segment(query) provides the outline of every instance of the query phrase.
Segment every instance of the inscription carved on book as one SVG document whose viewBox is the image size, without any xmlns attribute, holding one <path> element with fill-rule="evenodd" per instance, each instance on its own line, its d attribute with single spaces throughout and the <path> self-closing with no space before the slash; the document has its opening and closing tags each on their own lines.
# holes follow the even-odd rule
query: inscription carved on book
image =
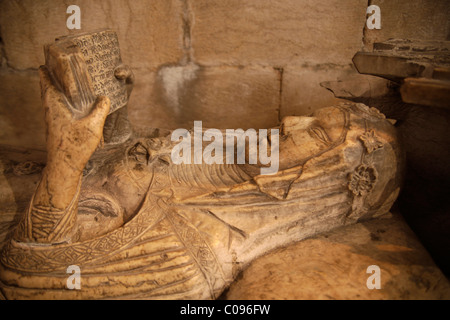
<svg viewBox="0 0 450 320">
<path fill-rule="evenodd" d="M 74 36 L 69 36 L 57 38 L 55 43 L 45 46 L 45 52 L 46 64 L 51 72 L 54 81 L 69 100 L 74 112 L 84 115 L 90 111 L 89 108 L 97 96 L 107 96 L 111 102 L 110 114 L 126 105 L 127 101 L 127 93 L 125 81 L 115 77 L 115 69 L 122 64 L 118 38 L 116 32 L 109 30 L 105 31 L 90 33 Z"/>
</svg>

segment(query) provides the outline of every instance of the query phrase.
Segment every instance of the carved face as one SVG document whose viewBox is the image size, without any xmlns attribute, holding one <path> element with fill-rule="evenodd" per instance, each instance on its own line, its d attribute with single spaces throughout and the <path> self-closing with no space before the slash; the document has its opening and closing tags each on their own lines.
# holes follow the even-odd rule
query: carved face
<svg viewBox="0 0 450 320">
<path fill-rule="evenodd" d="M 337 107 L 329 107 L 318 110 L 310 116 L 289 116 L 284 118 L 281 125 L 280 150 L 280 169 L 287 169 L 303 163 L 313 156 L 317 155 L 333 146 L 343 134 L 346 123 L 346 115 L 344 111 Z"/>
<path fill-rule="evenodd" d="M 289 117 L 284 120 L 282 126 L 283 138 L 280 147 L 280 167 L 289 168 L 293 166 L 307 164 L 303 169 L 313 175 L 325 176 L 331 174 L 332 170 L 343 173 L 339 184 L 345 186 L 353 200 L 352 214 L 355 219 L 368 216 L 388 210 L 397 197 L 403 174 L 404 160 L 402 150 L 396 135 L 396 131 L 389 121 L 376 109 L 360 104 L 350 103 L 348 104 L 318 110 L 310 117 Z M 326 161 L 333 157 L 337 160 L 332 163 Z M 330 163 L 326 166 L 320 166 L 319 163 Z"/>
</svg>

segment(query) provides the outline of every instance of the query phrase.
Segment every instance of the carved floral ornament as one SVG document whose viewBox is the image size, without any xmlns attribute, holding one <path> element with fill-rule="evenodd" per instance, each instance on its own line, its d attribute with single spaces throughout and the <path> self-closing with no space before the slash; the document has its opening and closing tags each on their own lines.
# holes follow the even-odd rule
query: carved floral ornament
<svg viewBox="0 0 450 320">
<path fill-rule="evenodd" d="M 372 153 L 377 150 L 383 148 L 383 144 L 375 134 L 375 130 L 368 130 L 366 121 L 366 130 L 363 134 L 359 136 L 359 139 L 362 143 L 365 149 L 363 153 L 361 164 L 349 175 L 349 183 L 348 188 L 352 191 L 355 196 L 365 196 L 372 191 L 378 178 L 378 174 L 373 164 Z M 368 109 L 366 106 L 365 111 L 373 111 L 374 115 L 380 113 L 372 110 L 377 110 L 374 108 Z"/>
<path fill-rule="evenodd" d="M 369 154 L 376 150 L 376 149 L 381 148 L 383 147 L 383 143 L 379 141 L 375 135 L 374 130 L 371 130 L 366 132 L 358 138 L 363 142 L 363 143 L 366 148 L 366 149 Z"/>
<path fill-rule="evenodd" d="M 374 167 L 363 164 L 356 168 L 354 172 L 350 174 L 349 188 L 353 193 L 354 195 L 358 196 L 362 196 L 366 195 L 371 192 L 375 184 L 378 177 L 378 173 Z"/>
</svg>

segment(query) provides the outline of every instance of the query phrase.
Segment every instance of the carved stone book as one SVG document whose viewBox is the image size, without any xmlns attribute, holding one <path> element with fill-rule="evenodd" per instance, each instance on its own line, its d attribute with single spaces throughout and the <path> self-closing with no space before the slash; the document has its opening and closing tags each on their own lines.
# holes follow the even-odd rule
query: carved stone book
<svg viewBox="0 0 450 320">
<path fill-rule="evenodd" d="M 48 45 L 44 47 L 46 64 L 50 71 L 56 86 L 65 94 L 69 101 L 72 111 L 77 114 L 86 115 L 96 98 L 101 95 L 108 96 L 111 102 L 110 114 L 115 111 L 126 105 L 127 101 L 127 93 L 125 81 L 117 79 L 114 74 L 115 68 L 122 64 L 118 39 L 117 35 L 114 31 L 108 30 L 98 32 L 90 33 L 73 36 L 67 36 L 55 39 L 55 43 Z"/>
</svg>

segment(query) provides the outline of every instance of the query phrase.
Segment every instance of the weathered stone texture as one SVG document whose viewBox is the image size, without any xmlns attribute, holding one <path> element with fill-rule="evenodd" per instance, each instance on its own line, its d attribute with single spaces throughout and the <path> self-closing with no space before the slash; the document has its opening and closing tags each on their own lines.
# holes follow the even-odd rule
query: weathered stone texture
<svg viewBox="0 0 450 320">
<path fill-rule="evenodd" d="M 170 129 L 183 128 L 191 128 L 196 120 L 203 120 L 203 126 L 217 128 L 266 128 L 277 125 L 279 114 L 280 72 L 270 67 L 215 67 L 207 68 L 191 67 L 190 75 L 186 76 L 188 67 L 175 66 L 159 73 L 135 70 L 136 82 L 129 103 L 129 119 L 133 126 Z M 2 128 L 0 132 L 0 143 L 40 148 L 45 147 L 45 129 L 44 116 L 41 104 L 37 72 L 33 71 L 24 72 L 4 71 L 0 73 L 1 82 L 5 84 L 0 87 L 0 116 Z"/>
<path fill-rule="evenodd" d="M 75 3 L 81 8 L 81 33 L 106 28 L 113 28 L 118 34 L 123 60 L 129 63 L 133 68 L 156 69 L 160 64 L 177 62 L 183 57 L 182 26 L 182 21 L 179 17 L 181 13 L 181 2 L 176 0 L 164 0 L 148 1 L 144 0 L 92 1 L 82 0 Z M 41 1 L 26 0 L 20 1 L 5 0 L 0 3 L 0 16 L 1 34 L 4 44 L 4 50 L 9 66 L 15 69 L 21 69 L 35 68 L 44 63 L 43 44 L 52 43 L 56 37 L 79 33 L 80 30 L 70 30 L 66 28 L 66 21 L 70 14 L 65 14 L 68 6 L 74 3 L 66 1 L 57 1 L 53 0 Z"/>
<path fill-rule="evenodd" d="M 352 74 L 346 77 L 339 78 L 335 81 L 330 81 L 322 82 L 321 86 L 331 91 L 337 97 L 344 99 L 351 99 L 356 97 L 369 98 L 379 97 L 389 93 L 390 85 L 388 80 L 378 77 L 367 75 L 358 74 L 358 73 L 356 74 Z"/>
<path fill-rule="evenodd" d="M 334 1 L 294 0 L 274 2 L 269 0 L 251 1 L 227 0 L 198 0 L 190 1 L 193 14 L 195 19 L 192 28 L 192 44 L 195 59 L 201 64 L 207 65 L 230 64 L 236 65 L 259 64 L 277 66 L 284 66 L 290 64 L 301 64 L 305 62 L 316 64 L 324 63 L 349 64 L 354 53 L 362 47 L 362 31 L 364 26 L 367 1 L 358 0 L 344 1 Z"/>
<path fill-rule="evenodd" d="M 130 120 L 134 125 L 156 127 L 172 129 L 179 128 L 191 128 L 196 120 L 202 121 L 204 127 L 217 128 L 267 128 L 278 124 L 280 81 L 280 73 L 276 69 L 268 67 L 201 67 L 194 65 L 185 66 L 169 66 L 161 69 L 157 74 L 151 73 L 141 76 L 141 80 L 137 80 L 134 92 L 130 101 Z M 153 90 L 146 90 L 148 85 Z"/>
<path fill-rule="evenodd" d="M 271 253 L 253 262 L 248 269 L 243 272 L 242 277 L 232 285 L 229 291 L 224 297 L 233 300 L 248 299 L 252 300 L 265 299 L 336 299 L 340 300 L 355 299 L 393 300 L 426 299 L 450 299 L 450 285 L 448 281 L 406 224 L 398 215 L 395 215 L 346 227 L 306 240 Z M 381 289 L 368 289 L 367 282 L 372 273 L 367 273 L 367 268 L 372 265 L 377 265 L 380 269 Z"/>
<path fill-rule="evenodd" d="M 319 84 L 326 82 L 339 81 L 351 74 L 351 60 L 354 54 L 362 48 L 367 2 L 362 0 L 338 1 L 289 0 L 275 3 L 268 0 L 251 1 L 225 0 L 139 0 L 77 1 L 82 13 L 81 31 L 66 29 L 67 9 L 71 2 L 54 0 L 38 1 L 25 0 L 19 1 L 6 0 L 0 2 L 1 67 L 18 70 L 35 69 L 44 62 L 43 45 L 54 41 L 55 37 L 107 28 L 113 28 L 118 34 L 123 62 L 130 65 L 136 76 L 136 84 L 129 103 L 130 118 L 133 125 L 168 128 L 191 127 L 194 120 L 202 120 L 206 126 L 223 128 L 249 127 L 260 128 L 274 125 L 283 117 L 289 115 L 304 115 L 337 101 L 333 94 Z M 389 37 L 419 37 L 445 39 L 449 33 L 449 7 L 446 0 L 433 2 L 426 0 L 410 3 L 405 1 L 395 2 L 373 0 L 382 10 L 382 30 L 365 30 L 365 41 L 383 40 Z M 34 73 L 14 74 L 14 80 L 2 89 L 1 121 L 4 125 L 0 141 L 24 146 L 35 143 L 37 147 L 42 146 L 44 129 L 42 120 L 25 114 L 24 110 L 40 110 L 37 79 Z"/>
<path fill-rule="evenodd" d="M 428 0 L 406 1 L 371 0 L 369 4 L 379 6 L 381 11 L 381 29 L 377 30 L 375 29 L 369 30 L 365 25 L 364 36 L 364 41 L 369 50 L 374 42 L 382 42 L 391 38 L 408 39 L 437 40 L 450 40 L 450 5 L 448 0 Z"/>
<path fill-rule="evenodd" d="M 324 66 L 313 66 L 315 67 L 293 68 L 285 68 L 283 74 L 283 83 L 282 98 L 281 117 L 292 115 L 306 115 L 310 114 L 315 110 L 319 108 L 332 105 L 336 103 L 340 100 L 335 97 L 333 93 L 320 85 L 322 82 L 338 80 L 342 76 L 346 75 L 352 72 L 352 68 L 346 67 L 339 68 Z"/>
</svg>

